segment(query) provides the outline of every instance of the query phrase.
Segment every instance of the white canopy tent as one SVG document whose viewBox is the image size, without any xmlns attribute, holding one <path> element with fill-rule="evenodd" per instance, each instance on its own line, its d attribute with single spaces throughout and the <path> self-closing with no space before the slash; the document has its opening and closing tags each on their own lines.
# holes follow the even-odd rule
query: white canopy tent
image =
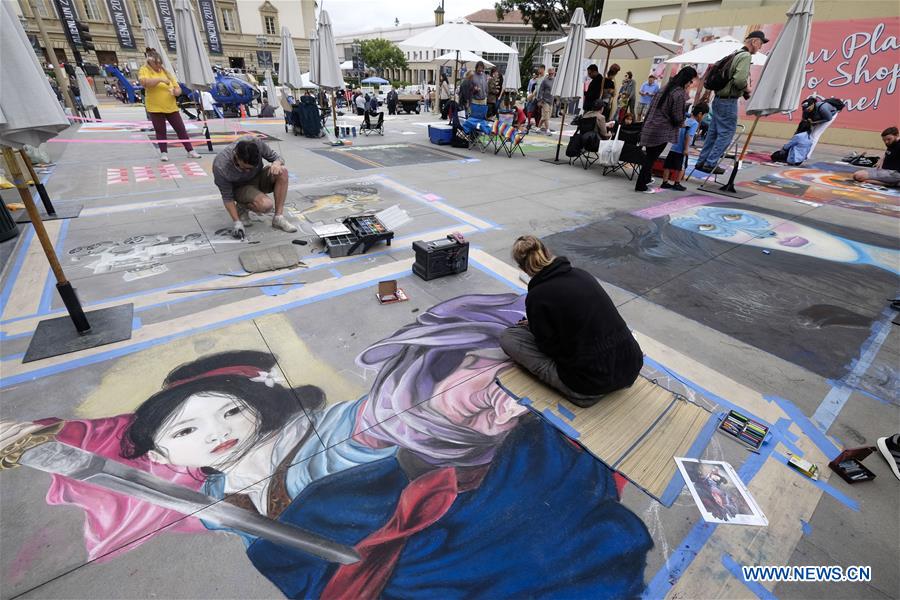
<svg viewBox="0 0 900 600">
<path fill-rule="evenodd" d="M 495 66 L 493 63 L 470 51 L 453 51 L 442 54 L 431 62 L 438 67 L 447 66 L 456 62 L 461 64 L 483 62 L 487 68 Z"/>
</svg>

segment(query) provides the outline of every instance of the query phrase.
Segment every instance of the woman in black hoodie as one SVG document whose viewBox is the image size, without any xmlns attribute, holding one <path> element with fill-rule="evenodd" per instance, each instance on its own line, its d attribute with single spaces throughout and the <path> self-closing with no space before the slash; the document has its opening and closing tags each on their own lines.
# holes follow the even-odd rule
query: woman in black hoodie
<svg viewBox="0 0 900 600">
<path fill-rule="evenodd" d="M 526 299 L 526 319 L 501 333 L 500 345 L 506 354 L 545 383 L 558 390 L 577 406 L 587 407 L 593 405 L 605 394 L 630 386 L 637 378 L 643 363 L 642 351 L 612 301 L 594 277 L 586 271 L 573 267 L 565 257 L 554 257 L 540 240 L 532 235 L 517 238 L 511 254 L 520 268 L 531 278 Z"/>
</svg>

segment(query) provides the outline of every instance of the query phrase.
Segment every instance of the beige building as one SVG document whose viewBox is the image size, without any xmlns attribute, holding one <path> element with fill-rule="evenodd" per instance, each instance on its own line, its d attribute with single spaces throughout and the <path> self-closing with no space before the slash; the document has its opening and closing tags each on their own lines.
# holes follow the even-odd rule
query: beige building
<svg viewBox="0 0 900 600">
<path fill-rule="evenodd" d="M 281 26 L 287 26 L 291 32 L 301 68 L 307 69 L 309 62 L 309 34 L 315 27 L 316 0 L 211 0 L 221 41 L 222 54 L 210 54 L 210 61 L 213 66 L 259 71 L 275 67 L 278 60 Z M 110 64 L 133 69 L 143 63 L 144 42 L 141 27 L 142 15 L 149 15 L 155 25 L 162 44 L 174 60 L 174 50 L 168 49 L 158 0 L 121 0 L 136 47 L 132 49 L 122 46 L 114 28 L 108 2 L 104 0 L 70 0 L 79 20 L 89 27 L 97 52 L 81 52 L 84 62 L 101 65 Z M 54 59 L 60 62 L 74 62 L 74 56 L 66 38 L 53 0 L 18 0 L 18 10 L 28 35 L 49 61 L 49 56 L 38 33 L 34 11 L 42 19 L 52 41 Z M 199 21 L 200 7 L 197 0 L 192 0 Z"/>
</svg>

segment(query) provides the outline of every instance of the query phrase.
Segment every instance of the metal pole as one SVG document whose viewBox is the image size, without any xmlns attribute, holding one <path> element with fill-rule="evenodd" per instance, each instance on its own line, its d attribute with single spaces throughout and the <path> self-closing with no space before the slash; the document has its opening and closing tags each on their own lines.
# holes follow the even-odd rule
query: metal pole
<svg viewBox="0 0 900 600">
<path fill-rule="evenodd" d="M 676 23 L 673 39 L 677 41 L 681 35 L 683 20 L 686 13 L 688 2 L 688 0 L 681 0 L 681 4 Z M 671 76 L 674 64 L 668 64 L 665 76 L 667 81 Z"/>
<path fill-rule="evenodd" d="M 45 210 L 49 216 L 55 216 L 55 209 L 44 186 L 40 181 L 26 152 L 23 149 L 19 152 L 30 175 L 34 185 L 38 192 L 44 206 Z"/>
<path fill-rule="evenodd" d="M 53 66 L 58 85 L 66 105 L 75 115 L 76 111 L 75 103 L 71 96 L 67 76 L 57 62 L 51 40 L 44 26 L 43 18 L 38 12 L 34 0 L 28 0 L 29 7 L 36 23 L 49 59 Z"/>
<path fill-rule="evenodd" d="M 739 166 L 746 152 L 760 117 L 758 114 L 755 119 L 742 149 L 740 153 L 736 158 L 734 166 L 727 183 L 719 189 L 723 191 L 736 192 L 734 185 Z"/>
<path fill-rule="evenodd" d="M 29 215 L 33 227 L 56 279 L 56 287 L 79 334 L 89 333 L 91 327 L 71 284 L 66 278 L 46 230 L 40 217 L 39 211 L 33 202 L 29 189 L 13 152 L 9 147 L 3 147 L 2 152 L 11 178 L 19 193 Z"/>
</svg>

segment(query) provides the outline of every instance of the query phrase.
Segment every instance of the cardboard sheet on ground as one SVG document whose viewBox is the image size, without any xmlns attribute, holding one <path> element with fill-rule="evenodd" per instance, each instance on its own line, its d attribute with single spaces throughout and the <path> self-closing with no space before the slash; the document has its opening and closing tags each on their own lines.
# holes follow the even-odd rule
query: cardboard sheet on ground
<svg viewBox="0 0 900 600">
<path fill-rule="evenodd" d="M 677 478 L 676 456 L 699 456 L 714 431 L 715 416 L 707 410 L 641 376 L 630 388 L 610 394 L 590 408 L 581 408 L 565 400 L 563 396 L 521 369 L 514 367 L 503 371 L 497 378 L 501 387 L 522 403 L 563 432 L 612 469 L 617 471 L 665 506 L 671 506 L 684 484 Z"/>
<path fill-rule="evenodd" d="M 255 273 L 272 271 L 297 266 L 300 262 L 298 253 L 296 248 L 289 244 L 285 244 L 267 248 L 248 250 L 241 252 L 238 257 L 243 268 L 250 273 Z"/>
</svg>

